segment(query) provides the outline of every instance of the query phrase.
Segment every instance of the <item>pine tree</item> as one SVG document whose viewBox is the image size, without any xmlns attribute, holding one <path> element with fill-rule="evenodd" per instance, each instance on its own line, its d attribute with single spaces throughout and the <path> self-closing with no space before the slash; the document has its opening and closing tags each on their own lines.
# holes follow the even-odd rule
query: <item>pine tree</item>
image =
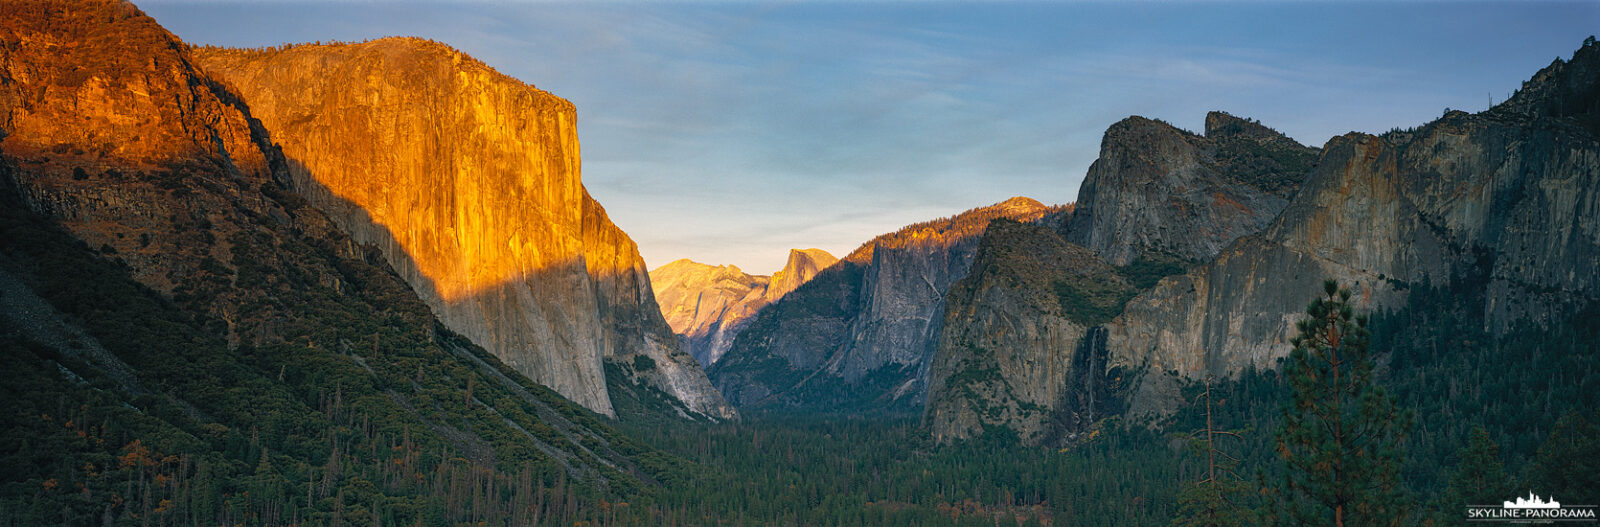
<svg viewBox="0 0 1600 527">
<path fill-rule="evenodd" d="M 1278 503 L 1269 503 L 1268 513 L 1276 523 L 1307 526 L 1371 526 L 1404 524 L 1406 511 L 1398 480 L 1401 454 L 1397 444 L 1413 420 L 1408 412 L 1402 413 L 1391 396 L 1374 380 L 1374 362 L 1369 354 L 1366 316 L 1356 316 L 1349 302 L 1351 292 L 1330 279 L 1324 283 L 1324 296 L 1314 300 L 1307 308 L 1308 317 L 1298 322 L 1298 334 L 1292 341 L 1294 347 L 1283 369 L 1291 392 L 1275 437 L 1275 448 L 1285 463 L 1283 480 L 1275 492 Z"/>
<path fill-rule="evenodd" d="M 1498 446 L 1490 437 L 1488 432 L 1481 425 L 1473 428 L 1467 445 L 1458 451 L 1459 463 L 1449 480 L 1449 486 L 1441 502 L 1438 520 L 1441 524 L 1459 521 L 1465 508 L 1472 505 L 1493 505 L 1517 495 L 1517 491 L 1505 470 Z"/>
<path fill-rule="evenodd" d="M 1205 400 L 1206 427 L 1191 434 L 1190 445 L 1192 449 L 1203 454 L 1207 461 L 1205 478 L 1198 481 L 1185 482 L 1179 490 L 1179 510 L 1171 525 L 1175 527 L 1235 527 L 1257 524 L 1254 511 L 1241 501 L 1252 489 L 1236 472 L 1240 460 L 1219 448 L 1218 440 L 1225 438 L 1241 438 L 1237 430 L 1218 430 L 1213 415 L 1214 406 L 1211 380 L 1208 376 L 1202 396 Z"/>
<path fill-rule="evenodd" d="M 1593 418 L 1571 410 L 1557 421 L 1547 440 L 1540 446 L 1535 462 L 1529 469 L 1529 483 L 1535 493 L 1544 496 L 1553 496 L 1564 502 L 1578 504 L 1591 504 L 1600 503 L 1600 414 Z"/>
</svg>

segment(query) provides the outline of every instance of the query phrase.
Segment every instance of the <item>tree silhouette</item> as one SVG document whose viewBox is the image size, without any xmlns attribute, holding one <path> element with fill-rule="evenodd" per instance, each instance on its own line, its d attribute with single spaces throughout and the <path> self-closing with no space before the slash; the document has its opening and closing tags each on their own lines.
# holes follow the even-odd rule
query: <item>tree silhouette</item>
<svg viewBox="0 0 1600 527">
<path fill-rule="evenodd" d="M 1323 294 L 1307 307 L 1307 318 L 1300 321 L 1294 347 L 1284 368 L 1291 396 L 1283 408 L 1283 418 L 1275 434 L 1275 446 L 1286 467 L 1281 484 L 1272 492 L 1279 501 L 1266 510 L 1273 523 L 1299 525 L 1368 526 L 1405 524 L 1406 512 L 1398 479 L 1401 455 L 1397 444 L 1413 420 L 1409 412 L 1401 412 L 1390 395 L 1375 382 L 1365 316 L 1357 316 L 1349 303 L 1351 292 L 1330 279 L 1324 283 Z"/>
</svg>

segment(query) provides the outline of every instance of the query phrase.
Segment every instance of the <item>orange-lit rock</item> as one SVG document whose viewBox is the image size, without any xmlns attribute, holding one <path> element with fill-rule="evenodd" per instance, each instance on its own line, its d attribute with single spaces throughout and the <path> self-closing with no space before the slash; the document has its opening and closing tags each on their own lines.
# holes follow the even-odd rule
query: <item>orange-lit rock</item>
<svg viewBox="0 0 1600 527">
<path fill-rule="evenodd" d="M 617 228 L 581 185 L 575 108 L 567 101 L 499 73 L 480 62 L 443 45 L 419 39 L 395 38 L 358 44 L 304 45 L 265 51 L 198 49 L 199 62 L 242 94 L 288 157 L 297 189 L 361 242 L 375 244 L 447 326 L 473 340 L 533 379 L 598 412 L 612 414 L 602 362 L 608 358 L 628 365 L 634 355 L 649 355 L 659 367 L 636 375 L 679 398 L 693 411 L 716 416 L 732 415 L 691 358 L 682 352 L 656 308 L 644 265 L 633 242 Z"/>
<path fill-rule="evenodd" d="M 705 366 L 713 365 L 732 345 L 734 337 L 744 328 L 751 316 L 765 306 L 780 299 L 838 260 L 822 249 L 792 249 L 784 268 L 771 276 L 746 274 L 735 265 L 712 266 L 683 259 L 661 266 L 649 273 L 667 323 L 685 340 L 691 354 Z"/>
<path fill-rule="evenodd" d="M 0 154 L 15 171 L 0 177 L 0 188 L 15 184 L 25 204 L 59 222 L 83 241 L 128 263 L 138 281 L 166 294 L 201 281 L 210 274 L 197 268 L 201 261 L 219 262 L 211 270 L 220 272 L 232 266 L 227 237 L 248 221 L 241 212 L 277 217 L 285 214 L 261 197 L 260 188 L 272 180 L 263 131 L 253 128 L 246 108 L 194 65 L 182 42 L 130 4 L 105 0 L 46 1 L 17 0 L 0 3 Z M 230 339 L 234 339 L 235 303 L 219 302 Z"/>
</svg>

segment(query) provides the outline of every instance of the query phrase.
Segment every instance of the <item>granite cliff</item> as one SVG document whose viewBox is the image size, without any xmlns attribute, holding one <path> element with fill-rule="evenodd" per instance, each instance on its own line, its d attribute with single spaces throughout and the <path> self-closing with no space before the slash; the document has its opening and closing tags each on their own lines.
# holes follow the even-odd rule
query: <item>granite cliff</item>
<svg viewBox="0 0 1600 527">
<path fill-rule="evenodd" d="M 683 259 L 666 264 L 650 272 L 650 277 L 667 323 L 679 335 L 688 351 L 705 367 L 715 364 L 732 345 L 734 337 L 746 327 L 751 316 L 763 307 L 779 299 L 838 260 L 822 249 L 792 249 L 784 268 L 771 276 L 746 274 L 735 265 L 712 266 Z"/>
<path fill-rule="evenodd" d="M 950 287 L 944 331 L 931 363 L 925 421 L 939 442 L 981 434 L 985 426 L 1010 426 L 1027 444 L 1056 443 L 1066 434 L 1076 434 L 1117 409 L 1111 395 L 1121 386 L 1121 372 L 1105 368 L 1104 330 L 1098 327 L 1102 310 L 1114 309 L 1132 289 L 1130 281 L 1088 249 L 1070 243 L 1048 226 L 996 220 L 983 237 L 970 274 Z"/>
<path fill-rule="evenodd" d="M 1262 233 L 1243 239 L 1211 262 L 1163 284 L 1129 304 L 1126 314 L 1107 329 L 1114 362 L 1193 378 L 1206 373 L 1229 374 L 1248 366 L 1267 367 L 1289 350 L 1288 339 L 1307 292 L 1326 276 L 1354 285 L 1359 306 L 1370 309 L 1399 305 L 1410 286 L 1456 284 L 1485 289 L 1485 320 L 1497 334 L 1522 319 L 1539 324 L 1600 297 L 1600 148 L 1595 117 L 1600 94 L 1600 47 L 1588 42 L 1568 61 L 1559 61 L 1538 72 L 1513 98 L 1478 115 L 1454 111 L 1416 129 L 1377 136 L 1354 133 L 1330 139 L 1318 167 L 1291 205 Z"/>
<path fill-rule="evenodd" d="M 8 2 L 0 36 L 6 45 L 0 48 L 0 150 L 10 168 L 5 184 L 31 209 L 56 220 L 84 242 L 124 261 L 141 282 L 167 295 L 184 295 L 206 286 L 206 278 L 236 272 L 232 250 L 237 237 L 262 228 L 257 224 L 292 221 L 283 208 L 260 191 L 287 176 L 281 158 L 239 99 L 201 71 L 181 42 L 132 5 L 112 2 Z M 236 308 L 220 301 L 205 307 L 226 324 L 230 341 L 257 341 L 266 336 L 237 326 Z"/>
<path fill-rule="evenodd" d="M 1091 428 L 1096 420 L 1120 411 L 1128 368 L 1108 368 L 1107 328 L 1137 294 L 1152 288 L 1159 279 L 1216 256 L 1221 247 L 1262 229 L 1285 208 L 1315 162 L 1316 152 L 1254 121 L 1214 111 L 1207 115 L 1205 136 L 1194 135 L 1163 122 L 1135 116 L 1112 125 L 1103 136 L 1101 156 L 1090 167 L 1073 213 L 1055 229 L 1044 225 L 1009 225 L 986 232 L 971 274 L 951 288 L 942 334 L 929 377 L 929 399 L 923 416 L 938 441 L 949 441 L 979 434 L 987 426 L 1009 426 L 1027 443 L 1065 444 Z"/>
<path fill-rule="evenodd" d="M 1495 333 L 1521 321 L 1539 324 L 1600 299 L 1600 94 L 1600 48 L 1590 40 L 1568 61 L 1559 61 L 1539 72 L 1510 100 L 1477 115 L 1453 111 L 1419 128 L 1377 136 L 1353 133 L 1331 139 L 1309 163 L 1306 149 L 1252 122 L 1212 113 L 1203 140 L 1136 117 L 1113 126 L 1081 192 L 1079 207 L 1063 231 L 996 229 L 968 280 L 953 287 L 925 416 L 935 436 L 945 441 L 967 437 L 989 426 L 1008 426 L 1032 443 L 1065 443 L 1112 410 L 1149 423 L 1183 404 L 1176 391 L 1179 383 L 1212 375 L 1231 376 L 1246 368 L 1270 368 L 1290 350 L 1289 339 L 1309 293 L 1328 277 L 1352 286 L 1358 309 L 1398 307 L 1412 287 L 1448 284 L 1485 290 L 1485 319 Z M 1110 278 L 1092 281 L 1108 292 L 1122 291 L 1121 304 L 1097 320 L 1058 312 L 1057 307 L 1097 307 L 1069 278 L 1099 272 L 1112 263 L 1131 291 Z M 1153 254 L 1173 255 L 1189 263 L 1154 274 L 1138 268 Z M 1033 269 L 1036 279 L 1001 279 L 1020 268 Z M 1046 297 L 1051 283 L 1058 294 L 1056 306 Z M 989 246 L 1032 248 L 1004 252 Z"/>
<path fill-rule="evenodd" d="M 292 167 L 241 97 L 205 71 L 185 44 L 129 3 L 106 0 L 18 0 L 0 4 L 0 283 L 5 297 L 0 326 L 7 376 L 5 431 L 29 455 L 46 455 L 57 462 L 8 469 L 3 485 L 30 489 L 49 478 L 77 491 L 28 499 L 55 521 L 91 525 L 134 516 L 161 523 L 286 523 L 286 503 L 308 515 L 343 510 L 332 496 L 361 492 L 419 511 L 433 499 L 418 478 L 340 477 L 388 469 L 428 473 L 456 468 L 499 486 L 515 481 L 495 460 L 516 459 L 529 491 L 549 477 L 580 479 L 602 490 L 653 484 L 642 466 L 647 452 L 573 403 L 523 377 L 445 328 L 378 252 L 361 244 L 290 188 Z M 94 466 L 133 449 L 156 459 L 169 482 L 204 476 L 213 485 L 179 495 L 178 485 L 153 485 L 133 494 Z M 326 465 L 320 489 L 247 504 L 225 501 L 224 489 Z M 60 407 L 94 424 L 70 441 L 37 430 L 37 415 Z"/>
<path fill-rule="evenodd" d="M 283 149 L 294 188 L 360 243 L 375 245 L 447 327 L 483 346 L 527 376 L 600 413 L 613 414 L 604 363 L 617 363 L 632 381 L 647 383 L 681 401 L 686 411 L 721 418 L 733 415 L 660 316 L 644 264 L 634 244 L 581 185 L 575 109 L 569 102 L 504 75 L 444 45 L 417 39 L 393 38 L 358 44 L 301 45 L 265 50 L 198 49 L 197 62 L 240 94 Z M 654 364 L 640 372 L 633 364 Z"/>
<path fill-rule="evenodd" d="M 1100 156 L 1091 166 L 1080 189 L 1075 213 L 1066 232 L 1070 241 L 1093 250 L 1114 265 L 1127 265 L 1147 251 L 1191 261 L 1208 259 L 1238 237 L 1262 230 L 1284 207 L 1316 159 L 1317 152 L 1257 123 L 1216 111 L 1207 115 L 1205 136 L 1197 136 L 1159 121 L 1134 116 L 1112 125 L 1104 134 Z"/>
<path fill-rule="evenodd" d="M 985 227 L 996 218 L 1030 221 L 1062 212 L 1027 198 L 1014 198 L 1001 203 L 968 211 L 953 217 L 913 225 L 871 240 L 781 299 L 761 310 L 735 340 L 732 348 L 709 372 L 719 389 L 737 406 L 791 411 L 914 412 L 923 404 L 928 363 L 941 331 L 947 288 L 967 273 Z"/>
</svg>

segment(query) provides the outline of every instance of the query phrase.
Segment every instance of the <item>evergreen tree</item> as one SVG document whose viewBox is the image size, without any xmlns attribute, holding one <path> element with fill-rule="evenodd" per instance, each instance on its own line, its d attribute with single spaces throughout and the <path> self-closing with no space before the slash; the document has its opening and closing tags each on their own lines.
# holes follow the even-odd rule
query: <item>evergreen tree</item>
<svg viewBox="0 0 1600 527">
<path fill-rule="evenodd" d="M 1461 501 L 1460 505 L 1494 504 L 1514 496 L 1517 492 L 1505 470 L 1498 445 L 1493 442 L 1485 428 L 1477 426 L 1470 432 L 1469 443 L 1459 451 L 1460 463 L 1450 480 L 1448 495 Z"/>
<path fill-rule="evenodd" d="M 1469 436 L 1468 444 L 1460 449 L 1457 455 L 1460 463 L 1450 476 L 1449 486 L 1438 504 L 1434 524 L 1458 524 L 1466 508 L 1472 505 L 1493 505 L 1516 495 L 1517 491 L 1505 470 L 1499 447 L 1491 438 L 1487 430 L 1480 425 L 1473 428 Z"/>
<path fill-rule="evenodd" d="M 1240 439 L 1239 432 L 1232 430 L 1219 430 L 1213 417 L 1212 381 L 1208 376 L 1205 390 L 1201 395 L 1205 400 L 1205 427 L 1190 434 L 1190 447 L 1205 456 L 1207 463 L 1203 480 L 1184 482 L 1179 492 L 1178 514 L 1171 523 L 1172 527 L 1236 527 L 1256 524 L 1255 514 L 1242 500 L 1252 489 L 1236 472 L 1240 460 L 1220 449 L 1218 439 L 1229 438 Z"/>
<path fill-rule="evenodd" d="M 1558 419 L 1548 439 L 1539 448 L 1537 458 L 1529 473 L 1529 483 L 1536 494 L 1558 498 L 1561 502 L 1577 504 L 1591 504 L 1600 503 L 1600 415 L 1595 420 L 1576 412 L 1570 411 Z"/>
<path fill-rule="evenodd" d="M 1286 465 L 1281 484 L 1274 492 L 1279 501 L 1268 504 L 1268 513 L 1275 523 L 1306 526 L 1401 525 L 1406 521 L 1398 475 L 1401 458 L 1398 443 L 1410 424 L 1411 415 L 1401 412 L 1390 395 L 1375 382 L 1365 316 L 1357 316 L 1349 303 L 1351 293 L 1330 279 L 1324 283 L 1324 296 L 1314 300 L 1307 308 L 1308 317 L 1298 323 L 1294 347 L 1283 369 L 1291 392 L 1274 439 L 1277 452 Z"/>
</svg>

